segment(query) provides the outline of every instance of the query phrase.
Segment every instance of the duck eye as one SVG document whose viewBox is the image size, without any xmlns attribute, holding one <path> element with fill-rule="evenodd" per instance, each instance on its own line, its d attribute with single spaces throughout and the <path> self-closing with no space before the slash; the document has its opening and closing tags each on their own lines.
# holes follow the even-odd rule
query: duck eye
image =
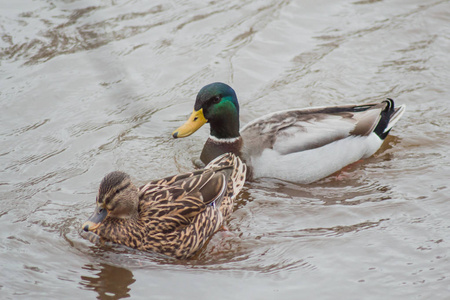
<svg viewBox="0 0 450 300">
<path fill-rule="evenodd" d="M 220 102 L 221 101 L 221 97 L 219 96 L 215 96 L 212 101 L 215 105 L 216 104 Z"/>
</svg>

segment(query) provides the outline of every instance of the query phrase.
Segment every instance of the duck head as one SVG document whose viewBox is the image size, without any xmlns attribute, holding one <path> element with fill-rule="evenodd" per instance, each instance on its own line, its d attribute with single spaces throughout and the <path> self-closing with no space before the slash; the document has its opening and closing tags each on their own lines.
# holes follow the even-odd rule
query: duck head
<svg viewBox="0 0 450 300">
<path fill-rule="evenodd" d="M 180 127 L 172 133 L 174 138 L 180 138 L 189 136 L 206 123 L 210 123 L 210 135 L 219 138 L 234 138 L 239 136 L 239 105 L 235 91 L 228 85 L 220 82 L 216 82 L 205 86 L 198 93 L 194 107 L 194 111 L 184 125 Z"/>
<path fill-rule="evenodd" d="M 84 231 L 93 231 L 103 224 L 109 222 L 113 219 L 129 219 L 137 217 L 138 213 L 139 195 L 137 187 L 132 183 L 129 175 L 123 172 L 115 171 L 106 175 L 101 182 L 96 200 L 96 207 L 94 212 L 88 220 L 84 223 L 82 227 Z"/>
</svg>

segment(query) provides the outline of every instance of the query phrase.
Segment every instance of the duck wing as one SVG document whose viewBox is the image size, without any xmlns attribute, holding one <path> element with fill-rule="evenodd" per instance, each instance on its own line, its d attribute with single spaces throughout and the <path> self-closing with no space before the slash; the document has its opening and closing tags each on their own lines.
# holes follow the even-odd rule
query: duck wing
<svg viewBox="0 0 450 300">
<path fill-rule="evenodd" d="M 148 216 L 149 225 L 152 231 L 157 234 L 167 234 L 183 228 L 197 222 L 198 217 L 203 214 L 207 214 L 212 219 L 218 219 L 213 222 L 223 222 L 218 209 L 215 213 L 208 208 L 211 204 L 215 209 L 216 202 L 220 204 L 225 194 L 227 183 L 225 176 L 221 171 L 207 170 L 203 172 L 188 176 L 169 185 L 145 185 L 142 192 L 141 209 L 141 213 Z M 202 217 L 203 223 L 212 221 Z M 151 189 L 145 190 L 146 186 Z"/>
<path fill-rule="evenodd" d="M 175 217 L 179 220 L 175 223 L 187 225 L 193 217 L 203 212 L 207 206 L 220 207 L 224 199 L 238 193 L 242 187 L 243 181 L 240 185 L 238 190 L 235 190 L 234 177 L 235 173 L 241 176 L 245 181 L 245 165 L 234 154 L 225 154 L 211 162 L 205 169 L 169 177 L 151 182 L 141 187 L 141 204 L 148 214 L 152 216 L 167 219 L 165 216 Z M 235 163 L 240 161 L 240 165 Z M 227 199 L 227 203 L 231 200 Z"/>
<path fill-rule="evenodd" d="M 278 112 L 257 119 L 245 126 L 241 131 L 244 141 L 244 155 L 254 156 L 260 154 L 266 148 L 272 149 L 283 155 L 318 148 L 336 141 L 353 136 L 366 136 L 375 131 L 381 140 L 386 136 L 393 124 L 390 124 L 390 119 L 401 111 L 403 114 L 404 107 L 395 109 L 393 101 L 389 99 L 380 103 L 374 103 L 363 105 L 351 105 L 290 110 Z"/>
</svg>

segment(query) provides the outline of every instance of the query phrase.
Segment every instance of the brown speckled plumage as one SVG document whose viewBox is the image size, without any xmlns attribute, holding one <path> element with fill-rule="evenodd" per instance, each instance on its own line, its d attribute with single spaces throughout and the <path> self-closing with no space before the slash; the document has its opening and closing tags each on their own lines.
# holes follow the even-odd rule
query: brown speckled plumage
<svg viewBox="0 0 450 300">
<path fill-rule="evenodd" d="M 113 172 L 105 176 L 100 186 L 97 198 L 97 208 L 93 215 L 82 227 L 87 231 L 91 231 L 104 240 L 146 251 L 151 251 L 181 259 L 188 258 L 198 251 L 213 234 L 220 229 L 232 211 L 235 196 L 239 193 L 245 181 L 246 167 L 238 157 L 232 154 L 224 154 L 213 161 L 204 169 L 153 181 L 137 189 L 131 182 L 128 175 L 122 172 Z M 94 222 L 95 216 L 103 213 L 103 209 L 108 210 L 108 215 L 98 224 Z M 137 201 L 137 206 L 134 210 L 132 205 L 120 205 L 126 202 L 131 202 Z M 116 216 L 114 209 L 121 209 L 121 214 Z"/>
</svg>

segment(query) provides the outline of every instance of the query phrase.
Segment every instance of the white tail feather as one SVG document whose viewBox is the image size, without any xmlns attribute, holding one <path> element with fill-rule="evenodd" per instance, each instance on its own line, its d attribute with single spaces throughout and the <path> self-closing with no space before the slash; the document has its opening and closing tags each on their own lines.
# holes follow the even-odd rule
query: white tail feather
<svg viewBox="0 0 450 300">
<path fill-rule="evenodd" d="M 404 113 L 406 109 L 406 105 L 404 104 L 399 106 L 394 110 L 396 110 L 394 114 L 391 117 L 388 125 L 384 131 L 385 132 L 389 131 L 397 122 L 402 116 Z"/>
</svg>

